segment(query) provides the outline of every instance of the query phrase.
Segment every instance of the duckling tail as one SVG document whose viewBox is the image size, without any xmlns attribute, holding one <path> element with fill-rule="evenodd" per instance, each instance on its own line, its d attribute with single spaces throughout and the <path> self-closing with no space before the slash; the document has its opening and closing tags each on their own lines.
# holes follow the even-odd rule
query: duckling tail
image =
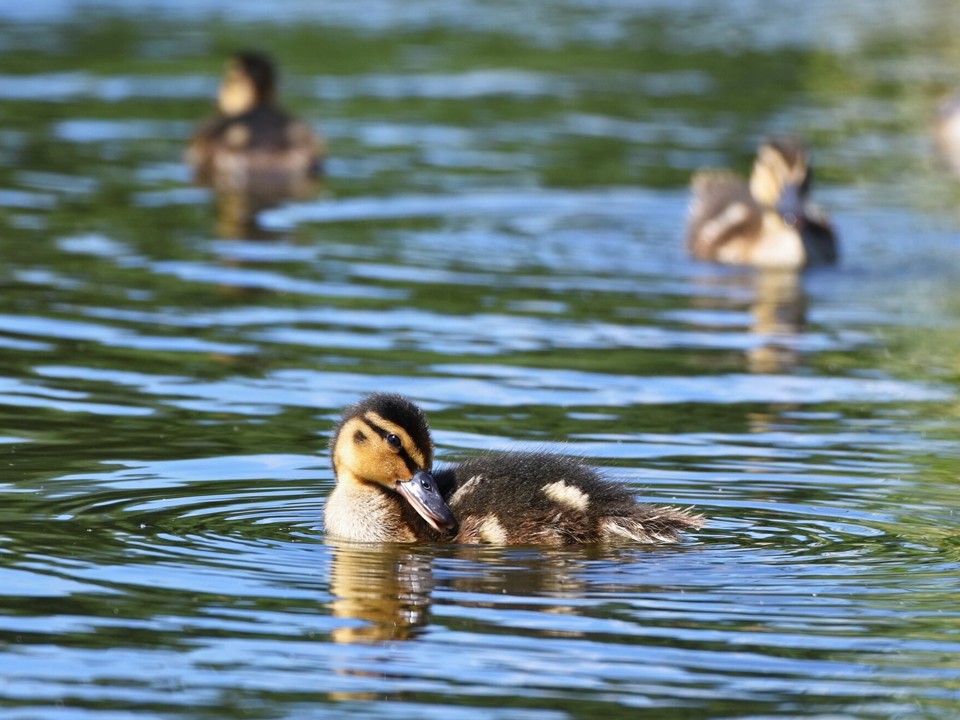
<svg viewBox="0 0 960 720">
<path fill-rule="evenodd" d="M 600 528 L 603 540 L 607 542 L 671 543 L 682 541 L 682 531 L 698 529 L 704 525 L 704 518 L 685 509 L 644 505 L 637 508 L 636 512 L 626 515 L 607 516 L 601 521 Z"/>
</svg>

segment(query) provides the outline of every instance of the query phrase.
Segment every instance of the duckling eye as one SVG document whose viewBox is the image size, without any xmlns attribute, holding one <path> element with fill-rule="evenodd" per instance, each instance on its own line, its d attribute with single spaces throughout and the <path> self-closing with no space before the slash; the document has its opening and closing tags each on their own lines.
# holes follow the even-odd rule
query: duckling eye
<svg viewBox="0 0 960 720">
<path fill-rule="evenodd" d="M 402 446 L 402 442 L 398 435 L 392 433 L 387 435 L 385 439 L 390 446 L 398 449 Z"/>
</svg>

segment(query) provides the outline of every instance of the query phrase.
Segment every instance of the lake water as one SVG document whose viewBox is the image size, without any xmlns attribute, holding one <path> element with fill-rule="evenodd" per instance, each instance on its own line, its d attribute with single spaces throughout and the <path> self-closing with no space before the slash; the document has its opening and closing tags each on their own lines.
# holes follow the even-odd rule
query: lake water
<svg viewBox="0 0 960 720">
<path fill-rule="evenodd" d="M 373 0 L 237 4 L 211 0 L 142 3 L 49 1 L 0 5 L 0 457 L 0 718 L 400 718 L 475 719 L 960 717 L 960 285 L 960 185 L 937 164 L 929 124 L 937 102 L 960 78 L 960 18 L 951 2 L 651 2 L 564 0 L 553 3 Z M 563 549 L 339 546 L 324 539 L 321 510 L 332 483 L 327 436 L 343 406 L 372 390 L 407 393 L 429 412 L 441 462 L 488 448 L 544 448 L 584 456 L 645 500 L 698 508 L 710 523 L 680 546 Z M 725 269 L 691 262 L 681 249 L 689 176 L 700 165 L 748 170 L 757 140 L 772 132 L 799 132 L 814 147 L 817 201 L 830 212 L 842 240 L 842 262 L 802 276 Z M 263 208 L 192 185 L 180 157 L 196 121 L 209 112 L 224 57 L 244 46 L 270 50 L 281 63 L 286 103 L 329 140 L 328 178 L 311 194 Z"/>
</svg>

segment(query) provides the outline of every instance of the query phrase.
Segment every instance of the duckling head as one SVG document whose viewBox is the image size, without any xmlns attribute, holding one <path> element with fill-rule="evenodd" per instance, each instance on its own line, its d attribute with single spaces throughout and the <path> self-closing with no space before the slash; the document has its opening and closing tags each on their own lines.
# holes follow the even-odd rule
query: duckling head
<svg viewBox="0 0 960 720">
<path fill-rule="evenodd" d="M 231 116 L 240 115 L 259 105 L 272 102 L 276 91 L 276 73 L 273 62 L 267 55 L 257 52 L 245 51 L 234 54 L 228 62 L 219 89 L 218 101 L 221 112 L 225 115 Z"/>
<path fill-rule="evenodd" d="M 331 454 L 337 483 L 354 484 L 356 490 L 378 486 L 398 494 L 429 524 L 437 531 L 454 527 L 456 522 L 431 473 L 433 449 L 427 421 L 419 407 L 400 395 L 375 393 L 368 396 L 346 410 L 334 434 L 331 444 Z"/>
<path fill-rule="evenodd" d="M 797 227 L 802 224 L 805 216 L 804 208 L 809 192 L 812 179 L 812 172 L 804 145 L 798 140 L 790 138 L 781 138 L 764 142 L 760 146 L 750 179 L 750 192 L 761 205 L 776 210 L 787 227 Z"/>
</svg>

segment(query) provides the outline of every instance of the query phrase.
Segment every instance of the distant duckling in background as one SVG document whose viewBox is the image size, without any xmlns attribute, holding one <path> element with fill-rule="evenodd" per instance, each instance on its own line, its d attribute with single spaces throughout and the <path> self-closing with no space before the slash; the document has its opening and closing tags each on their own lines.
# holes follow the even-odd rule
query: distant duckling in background
<svg viewBox="0 0 960 720">
<path fill-rule="evenodd" d="M 239 52 L 230 58 L 220 86 L 218 100 L 219 114 L 200 125 L 188 149 L 187 159 L 199 181 L 230 189 L 246 189 L 253 186 L 272 192 L 293 192 L 305 181 L 320 174 L 323 155 L 323 143 L 307 125 L 294 119 L 277 104 L 277 83 L 275 67 L 269 57 L 259 52 Z"/>
<path fill-rule="evenodd" d="M 944 100 L 938 107 L 934 130 L 934 137 L 939 158 L 954 175 L 960 175 L 960 96 L 954 95 Z"/>
<path fill-rule="evenodd" d="M 828 219 L 808 203 L 812 174 L 806 150 L 801 142 L 793 139 L 775 139 L 760 144 L 749 183 L 727 171 L 706 170 L 696 173 L 691 181 L 693 194 L 687 226 L 687 249 L 696 259 L 732 264 L 797 269 L 812 265 L 834 263 L 837 258 L 836 237 Z"/>
<path fill-rule="evenodd" d="M 702 518 L 687 511 L 638 503 L 630 488 L 604 479 L 579 459 L 536 452 L 487 453 L 432 473 L 433 446 L 426 418 L 418 406 L 400 395 L 376 393 L 347 408 L 332 438 L 331 451 L 336 484 L 325 506 L 326 533 L 339 539 L 367 542 L 445 541 L 462 543 L 557 545 L 610 542 L 668 543 L 680 541 L 682 531 L 702 526 Z"/>
</svg>

